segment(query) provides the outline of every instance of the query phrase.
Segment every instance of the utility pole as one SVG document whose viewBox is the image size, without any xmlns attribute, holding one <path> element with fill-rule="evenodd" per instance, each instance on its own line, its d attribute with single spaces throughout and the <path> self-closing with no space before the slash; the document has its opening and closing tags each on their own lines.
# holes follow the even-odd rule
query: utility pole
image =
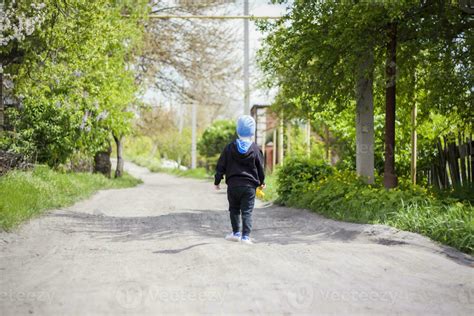
<svg viewBox="0 0 474 316">
<path fill-rule="evenodd" d="M 283 113 L 281 113 L 280 122 L 279 121 L 278 140 L 278 163 L 281 165 L 283 165 L 284 153 L 284 122 Z"/>
<path fill-rule="evenodd" d="M 184 124 L 185 109 L 183 103 L 180 103 L 179 110 L 179 119 L 178 126 L 179 134 L 182 135 Z"/>
<path fill-rule="evenodd" d="M 277 128 L 275 127 L 273 131 L 273 142 L 272 159 L 272 172 L 274 171 L 276 167 L 277 155 Z"/>
<path fill-rule="evenodd" d="M 192 134 L 191 163 L 191 169 L 195 169 L 197 164 L 197 143 L 196 139 L 197 129 L 197 107 L 196 100 L 193 100 L 192 105 Z"/>
<path fill-rule="evenodd" d="M 244 26 L 244 115 L 249 115 L 250 107 L 249 76 L 249 22 L 247 18 L 243 20 Z M 248 0 L 244 0 L 244 16 L 248 16 L 249 10 L 249 4 Z"/>
</svg>

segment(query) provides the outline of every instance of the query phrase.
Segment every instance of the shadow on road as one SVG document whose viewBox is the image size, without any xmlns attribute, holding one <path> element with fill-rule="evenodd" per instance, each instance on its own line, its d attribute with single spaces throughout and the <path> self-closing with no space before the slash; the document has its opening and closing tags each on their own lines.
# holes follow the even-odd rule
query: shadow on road
<svg viewBox="0 0 474 316">
<path fill-rule="evenodd" d="M 90 214 L 68 211 L 51 213 L 47 216 L 69 218 L 68 225 L 57 228 L 68 233 L 85 232 L 90 234 L 97 238 L 104 238 L 119 242 L 165 238 L 174 238 L 178 236 L 199 236 L 206 239 L 211 238 L 222 239 L 230 229 L 230 224 L 227 211 L 193 210 L 186 210 L 155 216 L 131 217 L 118 217 L 101 214 Z M 348 242 L 354 239 L 361 233 L 360 229 L 350 230 L 331 225 L 306 211 L 294 210 L 290 213 L 283 208 L 273 207 L 255 209 L 253 222 L 254 228 L 252 235 L 256 242 L 261 243 L 286 245 L 298 243 L 311 244 L 323 241 L 335 240 L 343 242 Z"/>
<path fill-rule="evenodd" d="M 175 254 L 180 253 L 184 251 L 198 246 L 210 244 L 208 243 L 199 243 L 197 244 L 191 245 L 187 247 L 175 249 L 169 249 L 165 250 L 155 251 L 152 253 L 163 254 Z"/>
<path fill-rule="evenodd" d="M 168 239 L 183 236 L 199 237 L 206 241 L 210 239 L 223 239 L 230 229 L 230 223 L 227 211 L 203 210 L 183 210 L 156 216 L 124 217 L 108 216 L 101 213 L 97 214 L 91 214 L 69 211 L 60 211 L 48 214 L 48 216 L 66 218 L 71 219 L 55 229 L 68 233 L 86 232 L 95 238 L 107 239 L 113 242 L 125 242 L 141 240 L 162 239 Z M 378 236 L 378 232 L 370 236 L 363 229 L 372 225 L 339 222 L 324 218 L 307 211 L 274 206 L 254 209 L 252 238 L 258 243 L 286 245 L 295 244 L 314 244 L 334 241 L 339 242 L 353 242 L 360 237 L 359 242 L 370 242 L 390 247 L 395 246 L 402 246 L 410 244 L 415 246 L 426 247 L 408 240 L 404 240 L 383 236 Z M 448 258 L 459 264 L 470 266 L 474 265 L 473 258 L 448 246 L 440 245 L 436 251 L 443 254 Z M 179 249 L 171 249 L 153 252 L 165 254 L 174 254 L 209 243 L 204 242 Z"/>
</svg>

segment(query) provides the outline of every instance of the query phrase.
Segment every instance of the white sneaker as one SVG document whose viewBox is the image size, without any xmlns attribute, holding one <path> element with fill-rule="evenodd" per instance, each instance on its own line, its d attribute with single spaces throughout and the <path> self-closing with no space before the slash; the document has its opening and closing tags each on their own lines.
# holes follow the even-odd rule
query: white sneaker
<svg viewBox="0 0 474 316">
<path fill-rule="evenodd" d="M 241 238 L 241 242 L 245 244 L 253 244 L 253 243 L 250 238 L 249 236 L 242 236 Z"/>
<path fill-rule="evenodd" d="M 226 235 L 225 239 L 229 241 L 233 241 L 236 242 L 240 241 L 241 237 L 241 233 L 239 232 L 235 233 L 231 233 L 227 235 Z"/>
</svg>

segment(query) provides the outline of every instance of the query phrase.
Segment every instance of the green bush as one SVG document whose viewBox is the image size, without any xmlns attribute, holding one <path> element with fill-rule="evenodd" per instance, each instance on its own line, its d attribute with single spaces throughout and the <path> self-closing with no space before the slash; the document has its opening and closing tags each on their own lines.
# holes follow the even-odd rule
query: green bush
<svg viewBox="0 0 474 316">
<path fill-rule="evenodd" d="M 301 195 L 298 201 L 313 210 L 344 220 L 363 223 L 369 222 L 374 223 L 383 223 L 392 213 L 397 211 L 404 204 L 415 204 L 431 203 L 434 199 L 428 192 L 417 187 L 409 187 L 393 189 L 390 191 L 379 185 L 368 185 L 352 171 L 335 171 L 331 176 L 325 177 L 309 186 Z"/>
<path fill-rule="evenodd" d="M 201 138 L 198 143 L 198 149 L 200 154 L 206 157 L 212 157 L 220 155 L 226 145 L 237 138 L 236 129 L 236 125 L 234 121 L 230 120 L 222 120 L 220 121 L 216 121 L 209 127 L 203 133 Z"/>
<path fill-rule="evenodd" d="M 289 202 L 293 201 L 295 196 L 297 195 L 309 185 L 317 181 L 322 176 L 330 174 L 332 171 L 331 167 L 323 161 L 318 161 L 307 158 L 297 157 L 291 157 L 293 158 L 286 159 L 283 165 L 277 170 L 277 191 L 279 198 L 279 202 Z"/>
<path fill-rule="evenodd" d="M 140 157 L 155 158 L 159 160 L 160 156 L 160 153 L 158 149 L 153 150 L 153 141 L 150 137 L 144 136 L 133 136 L 125 138 L 124 144 L 124 152 L 127 157 L 135 158 L 133 157 Z"/>
<path fill-rule="evenodd" d="M 309 209 L 334 219 L 360 223 L 385 224 L 401 229 L 422 234 L 442 243 L 452 246 L 462 251 L 474 254 L 474 207 L 467 201 L 463 203 L 453 198 L 442 197 L 426 189 L 402 181 L 397 189 L 387 190 L 380 184 L 382 180 L 378 178 L 375 185 L 368 185 L 352 171 L 345 171 L 333 170 L 323 163 L 310 161 L 301 158 L 286 161 L 284 166 L 279 169 L 277 174 L 278 198 L 277 202 L 296 207 Z"/>
</svg>

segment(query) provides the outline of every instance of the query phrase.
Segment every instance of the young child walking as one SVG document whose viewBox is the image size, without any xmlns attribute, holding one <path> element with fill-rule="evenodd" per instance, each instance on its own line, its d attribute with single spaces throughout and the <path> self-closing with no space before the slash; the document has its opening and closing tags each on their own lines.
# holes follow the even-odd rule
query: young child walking
<svg viewBox="0 0 474 316">
<path fill-rule="evenodd" d="M 230 219 L 232 227 L 232 232 L 226 236 L 226 239 L 232 241 L 240 241 L 244 243 L 251 244 L 250 234 L 252 229 L 252 213 L 254 206 L 256 191 L 257 187 L 265 188 L 265 180 L 263 159 L 263 155 L 260 149 L 253 141 L 255 133 L 255 121 L 251 116 L 243 115 L 237 121 L 237 131 L 238 139 L 228 144 L 224 149 L 219 158 L 216 168 L 215 181 L 214 183 L 217 190 L 220 190 L 220 183 L 224 175 L 227 186 L 227 194 L 229 205 Z M 241 226 L 241 218 L 242 220 L 242 229 Z"/>
</svg>

